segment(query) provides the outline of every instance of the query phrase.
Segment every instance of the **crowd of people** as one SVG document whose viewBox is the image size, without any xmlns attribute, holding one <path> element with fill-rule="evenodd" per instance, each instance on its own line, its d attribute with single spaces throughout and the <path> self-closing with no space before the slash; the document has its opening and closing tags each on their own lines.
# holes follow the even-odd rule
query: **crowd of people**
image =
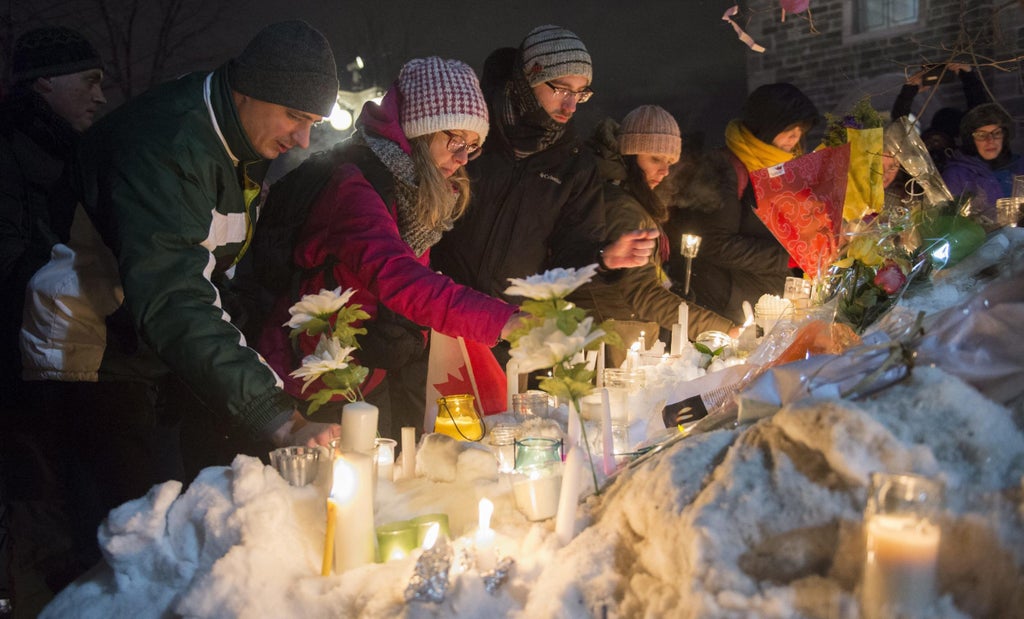
<svg viewBox="0 0 1024 619">
<path fill-rule="evenodd" d="M 329 114 L 338 94 L 337 66 L 326 37 L 303 21 L 285 21 L 263 28 L 234 59 L 211 71 L 199 71 L 164 83 L 93 122 L 103 103 L 103 59 L 78 31 L 58 27 L 32 30 L 17 38 L 0 116 L 0 390 L 0 464 L 10 519 L 9 572 L 23 608 L 31 608 L 100 560 L 95 530 L 110 509 L 171 478 L 187 482 L 205 466 L 228 464 L 237 452 L 261 456 L 274 446 L 327 444 L 339 434 L 339 403 L 306 417 L 301 382 L 289 376 L 318 342 L 288 334 L 288 308 L 304 294 L 345 287 L 369 315 L 357 359 L 372 370 L 362 392 L 381 409 L 380 433 L 395 438 L 402 426 L 423 427 L 429 330 L 487 344 L 500 364 L 508 360 L 507 336 L 518 324 L 517 300 L 503 295 L 509 279 L 553 269 L 599 264 L 598 276 L 572 299 L 601 320 L 612 319 L 623 339 L 672 329 L 681 303 L 689 306 L 691 340 L 706 329 L 738 333 L 744 302 L 783 292 L 785 277 L 800 274 L 784 249 L 753 212 L 756 201 L 747 173 L 791 160 L 808 150 L 807 135 L 821 120 L 816 106 L 792 83 L 767 84 L 753 91 L 724 132 L 726 148 L 685 158 L 680 128 L 668 110 L 648 103 L 583 135 L 572 117 L 594 94 L 592 57 L 580 37 L 558 25 L 537 26 L 517 46 L 497 49 L 485 60 L 480 78 L 462 61 L 432 57 L 408 60 L 380 103 L 366 103 L 351 138 L 311 158 L 272 185 L 263 182 L 272 161 L 295 147 L 308 148 L 311 128 Z M 994 203 L 1024 165 L 1009 149 L 1014 123 L 998 105 L 987 101 L 965 113 L 944 170 L 952 191 L 972 191 Z M 688 294 L 682 292 L 677 239 L 685 231 L 703 238 Z"/>
</svg>

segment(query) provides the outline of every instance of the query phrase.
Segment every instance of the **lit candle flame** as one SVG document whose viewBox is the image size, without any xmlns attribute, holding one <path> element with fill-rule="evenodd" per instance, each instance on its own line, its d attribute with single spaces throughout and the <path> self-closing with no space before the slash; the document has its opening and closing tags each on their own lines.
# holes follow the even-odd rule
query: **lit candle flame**
<svg viewBox="0 0 1024 619">
<path fill-rule="evenodd" d="M 425 550 L 432 549 L 438 539 L 440 532 L 440 528 L 439 524 L 435 522 L 430 525 L 425 536 L 421 547 Z"/>
<path fill-rule="evenodd" d="M 479 502 L 478 511 L 479 509 L 479 523 L 478 527 L 480 531 L 487 531 L 490 527 L 490 522 L 494 509 L 494 504 L 488 498 L 482 498 Z"/>
<path fill-rule="evenodd" d="M 357 473 L 355 468 L 343 458 L 339 457 L 334 460 L 333 467 L 333 480 L 330 497 L 335 500 L 343 503 L 351 501 L 355 495 L 357 487 Z"/>
</svg>

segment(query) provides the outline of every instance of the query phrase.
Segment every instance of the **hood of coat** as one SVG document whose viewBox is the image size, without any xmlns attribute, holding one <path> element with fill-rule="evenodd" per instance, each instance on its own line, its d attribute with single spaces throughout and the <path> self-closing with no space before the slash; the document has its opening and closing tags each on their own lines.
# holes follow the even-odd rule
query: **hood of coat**
<svg viewBox="0 0 1024 619">
<path fill-rule="evenodd" d="M 402 97 L 396 80 L 388 90 L 380 104 L 369 101 L 365 103 L 356 124 L 359 129 L 365 132 L 397 143 L 405 153 L 411 154 L 412 150 L 411 144 L 401 128 L 400 119 L 400 111 L 402 103 Z"/>
<path fill-rule="evenodd" d="M 671 190 L 671 196 L 664 198 L 671 208 L 690 209 L 703 212 L 714 212 L 721 208 L 724 201 L 737 199 L 737 183 L 736 170 L 730 159 L 732 155 L 723 148 L 703 154 L 677 167 L 664 185 Z"/>
<path fill-rule="evenodd" d="M 598 124 L 592 137 L 588 142 L 588 146 L 594 154 L 598 170 L 602 178 L 607 181 L 625 181 L 627 177 L 627 170 L 625 162 L 619 153 L 617 135 L 619 124 L 611 118 L 606 118 Z"/>
</svg>

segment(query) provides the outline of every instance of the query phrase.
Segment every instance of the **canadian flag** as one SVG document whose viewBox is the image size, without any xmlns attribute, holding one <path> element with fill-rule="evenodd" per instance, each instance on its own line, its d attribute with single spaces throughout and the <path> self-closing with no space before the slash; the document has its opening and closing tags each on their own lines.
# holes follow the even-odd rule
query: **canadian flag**
<svg viewBox="0 0 1024 619">
<path fill-rule="evenodd" d="M 506 375 L 488 347 L 480 343 L 460 337 L 455 338 L 433 331 L 431 335 L 426 390 L 426 408 L 424 432 L 432 432 L 438 409 L 437 400 L 442 396 L 469 394 L 474 395 L 477 411 L 484 415 L 501 413 L 507 411 Z"/>
</svg>

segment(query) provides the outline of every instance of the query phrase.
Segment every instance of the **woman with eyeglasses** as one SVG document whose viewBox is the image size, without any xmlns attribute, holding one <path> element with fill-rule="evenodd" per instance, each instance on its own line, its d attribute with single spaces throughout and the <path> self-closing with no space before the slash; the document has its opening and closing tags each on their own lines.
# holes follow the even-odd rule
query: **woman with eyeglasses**
<svg viewBox="0 0 1024 619">
<path fill-rule="evenodd" d="M 289 337 L 287 309 L 304 295 L 339 287 L 356 291 L 349 303 L 357 303 L 371 315 L 355 355 L 364 366 L 375 368 L 363 390 L 373 389 L 367 399 L 380 406 L 380 434 L 394 438 L 401 426 L 422 427 L 426 376 L 403 376 L 403 369 L 424 353 L 428 327 L 453 337 L 460 336 L 492 346 L 509 330 L 518 307 L 458 284 L 428 268 L 430 249 L 466 208 L 470 187 L 463 166 L 478 154 L 489 130 L 487 107 L 472 68 L 459 61 L 433 57 L 408 61 L 380 104 L 366 102 L 358 121 L 356 134 L 329 152 L 314 156 L 276 183 L 270 192 L 266 209 L 287 209 L 290 196 L 299 196 L 327 170 L 328 179 L 314 200 L 294 246 L 292 260 L 303 273 L 297 287 L 278 298 L 273 315 L 263 327 L 258 348 L 284 380 L 287 391 L 299 397 L 302 382 L 287 376 L 316 345 L 316 338 L 300 335 L 297 353 Z"/>
<path fill-rule="evenodd" d="M 995 221 L 995 203 L 997 199 L 1011 196 L 1014 175 L 1024 175 L 1024 158 L 1011 152 L 1010 143 L 1014 136 L 1014 122 L 1002 107 L 994 103 L 988 103 L 975 107 L 966 113 L 960 125 L 961 141 L 960 151 L 954 153 L 941 174 L 952 194 L 957 197 L 966 192 L 973 195 L 982 208 L 981 212 Z"/>
</svg>

